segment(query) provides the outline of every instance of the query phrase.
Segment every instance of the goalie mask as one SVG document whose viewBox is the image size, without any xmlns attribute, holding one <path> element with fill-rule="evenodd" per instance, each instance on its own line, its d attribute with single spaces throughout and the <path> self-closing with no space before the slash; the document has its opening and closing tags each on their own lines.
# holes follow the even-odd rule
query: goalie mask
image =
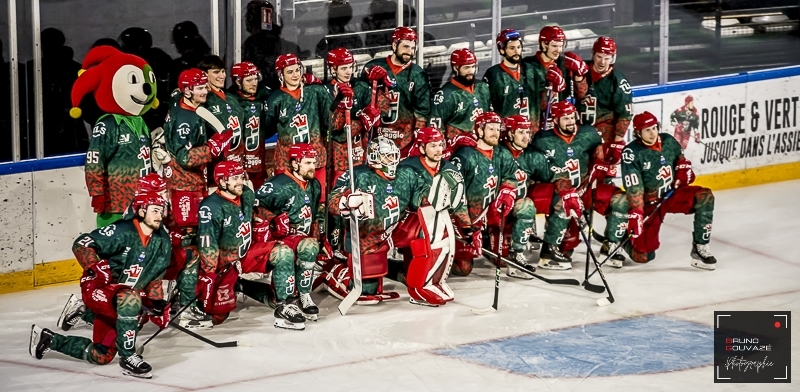
<svg viewBox="0 0 800 392">
<path fill-rule="evenodd" d="M 367 150 L 367 165 L 384 173 L 389 179 L 395 179 L 396 169 L 400 159 L 400 151 L 393 141 L 383 136 L 378 136 L 369 143 Z"/>
</svg>

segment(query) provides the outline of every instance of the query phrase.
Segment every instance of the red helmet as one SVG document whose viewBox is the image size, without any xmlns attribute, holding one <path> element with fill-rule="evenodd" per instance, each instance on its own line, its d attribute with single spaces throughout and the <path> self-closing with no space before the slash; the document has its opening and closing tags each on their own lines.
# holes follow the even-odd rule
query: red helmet
<svg viewBox="0 0 800 392">
<path fill-rule="evenodd" d="M 494 112 L 486 112 L 479 114 L 474 123 L 474 132 L 481 128 L 486 124 L 491 123 L 495 123 L 502 124 L 502 119 Z"/>
<path fill-rule="evenodd" d="M 282 54 L 278 56 L 275 62 L 275 69 L 278 74 L 281 75 L 283 70 L 287 67 L 295 65 L 302 64 L 300 59 L 294 54 L 288 53 L 290 54 Z"/>
<path fill-rule="evenodd" d="M 508 42 L 514 40 L 518 40 L 522 43 L 522 37 L 519 32 L 513 29 L 505 29 L 498 34 L 496 38 L 496 44 L 498 49 L 505 49 Z"/>
<path fill-rule="evenodd" d="M 199 69 L 195 68 L 190 68 L 192 69 L 185 70 L 179 75 L 178 82 L 178 87 L 181 91 L 186 88 L 192 89 L 197 86 L 203 86 L 208 84 L 208 78 L 205 72 Z"/>
<path fill-rule="evenodd" d="M 529 119 L 525 116 L 521 115 L 513 115 L 503 119 L 503 124 L 501 136 L 502 139 L 506 139 L 509 138 L 509 132 L 518 130 L 519 129 L 531 129 L 531 123 Z"/>
<path fill-rule="evenodd" d="M 355 62 L 354 58 L 351 52 L 347 48 L 341 47 L 330 50 L 327 54 L 326 62 L 328 67 L 338 67 L 338 66 L 350 64 Z"/>
<path fill-rule="evenodd" d="M 417 144 L 420 146 L 430 143 L 444 140 L 444 136 L 440 130 L 434 127 L 424 127 L 417 130 L 416 133 Z"/>
<path fill-rule="evenodd" d="M 566 37 L 564 31 L 560 27 L 556 26 L 544 26 L 540 31 L 538 40 L 540 49 L 541 49 L 543 44 L 547 44 L 551 41 L 562 41 L 566 44 Z"/>
<path fill-rule="evenodd" d="M 450 58 L 450 65 L 453 67 L 460 67 L 466 65 L 473 64 L 477 64 L 477 59 L 474 53 L 468 49 L 462 48 L 463 49 L 458 49 L 452 52 Z"/>
<path fill-rule="evenodd" d="M 602 36 L 597 39 L 593 45 L 592 50 L 593 53 L 601 53 L 609 55 L 617 55 L 617 47 L 615 41 L 609 37 Z"/>
<path fill-rule="evenodd" d="M 552 104 L 551 107 L 550 115 L 553 120 L 556 121 L 560 118 L 571 114 L 576 113 L 576 108 L 570 101 L 564 100 Z"/>
<path fill-rule="evenodd" d="M 261 79 L 261 75 L 259 70 L 256 65 L 251 62 L 245 61 L 240 63 L 234 64 L 231 69 L 231 77 L 235 80 L 241 81 L 247 77 L 256 75 L 260 81 Z"/>
<path fill-rule="evenodd" d="M 167 188 L 167 184 L 165 180 L 157 172 L 153 172 L 141 177 L 138 181 L 137 186 L 137 190 L 136 194 L 152 192 L 157 193 L 165 191 Z"/>
<path fill-rule="evenodd" d="M 394 31 L 392 35 L 391 42 L 394 43 L 398 42 L 402 40 L 410 40 L 408 41 L 418 42 L 418 37 L 416 31 L 408 27 L 403 26 L 397 27 Z"/>
<path fill-rule="evenodd" d="M 167 208 L 167 202 L 160 196 L 156 193 L 152 192 L 143 192 L 135 196 L 133 202 L 133 208 L 134 212 L 138 211 L 141 208 L 146 208 L 151 205 L 161 206 L 164 210 L 163 214 L 166 214 Z"/>
<path fill-rule="evenodd" d="M 295 143 L 290 147 L 289 152 L 289 159 L 301 160 L 304 158 L 316 158 L 318 155 L 317 151 L 310 144 L 306 143 Z"/>
<path fill-rule="evenodd" d="M 244 168 L 239 162 L 225 160 L 218 163 L 214 169 L 214 177 L 215 183 L 219 184 L 219 182 L 221 179 L 236 175 L 244 174 Z"/>
<path fill-rule="evenodd" d="M 694 98 L 690 95 L 688 95 L 685 99 L 685 104 L 687 104 L 694 101 Z"/>
<path fill-rule="evenodd" d="M 644 129 L 658 124 L 658 120 L 651 112 L 645 111 L 639 114 L 638 114 L 633 117 L 633 125 L 634 131 L 638 131 L 640 132 Z"/>
</svg>

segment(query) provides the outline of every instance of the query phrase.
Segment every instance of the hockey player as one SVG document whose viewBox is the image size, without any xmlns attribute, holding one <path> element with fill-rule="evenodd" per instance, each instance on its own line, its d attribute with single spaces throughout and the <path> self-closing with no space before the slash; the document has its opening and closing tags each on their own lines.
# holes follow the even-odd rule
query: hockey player
<svg viewBox="0 0 800 392">
<path fill-rule="evenodd" d="M 146 317 L 160 328 L 165 328 L 170 318 L 169 313 L 170 305 L 163 299 L 162 278 L 169 263 L 170 253 L 170 240 L 167 232 L 161 224 L 167 209 L 166 201 L 155 193 L 141 193 L 134 198 L 135 217 L 129 220 L 123 220 L 80 236 L 74 241 L 73 252 L 84 270 L 80 285 L 83 299 L 86 305 L 94 314 L 92 339 L 75 336 L 66 336 L 32 325 L 29 353 L 37 359 L 41 359 L 48 352 L 52 350 L 95 364 L 108 364 L 119 351 L 123 374 L 143 378 L 151 378 L 151 366 L 135 353 L 135 344 L 140 317 Z M 145 306 L 149 315 L 141 315 Z"/>
<path fill-rule="evenodd" d="M 710 253 L 709 246 L 713 217 L 714 197 L 710 189 L 698 186 L 690 186 L 695 177 L 690 161 L 685 158 L 677 141 L 667 133 L 659 133 L 660 126 L 655 116 L 647 111 L 634 116 L 633 121 L 635 139 L 624 148 L 622 162 L 622 172 L 630 208 L 630 213 L 627 227 L 633 238 L 626 248 L 633 261 L 643 263 L 655 259 L 655 252 L 659 247 L 659 229 L 666 213 L 695 214 L 694 219 L 693 244 L 691 252 L 691 265 L 700 269 L 715 270 L 716 258 Z M 663 201 L 658 211 L 644 222 L 644 217 L 651 214 L 659 201 Z M 671 189 L 675 189 L 669 198 L 663 199 Z"/>
<path fill-rule="evenodd" d="M 294 289 L 299 295 L 299 303 L 305 319 L 317 321 L 319 310 L 311 297 L 312 273 L 320 248 L 320 243 L 317 239 L 319 232 L 319 222 L 324 212 L 324 205 L 319 202 L 321 186 L 314 175 L 318 153 L 308 143 L 298 143 L 291 146 L 289 150 L 290 170 L 271 178 L 255 194 L 257 205 L 256 216 L 264 222 L 271 222 L 273 227 L 271 231 L 273 238 L 281 241 L 294 252 L 294 264 L 288 275 L 279 275 L 277 269 L 273 274 L 278 303 L 285 303 L 288 298 L 295 296 Z"/>
<path fill-rule="evenodd" d="M 315 176 L 323 187 L 322 191 L 325 195 L 327 151 L 324 144 L 323 132 L 327 131 L 332 111 L 332 98 L 324 86 L 317 84 L 306 84 L 304 77 L 304 67 L 299 58 L 293 54 L 281 54 L 275 62 L 275 68 L 281 82 L 281 89 L 273 91 L 267 102 L 267 112 L 265 122 L 267 126 L 267 135 L 271 136 L 277 133 L 278 139 L 275 155 L 275 173 L 277 174 L 290 169 L 288 156 L 290 147 L 296 143 L 309 143 L 320 154 L 318 158 Z"/>
<path fill-rule="evenodd" d="M 476 81 L 476 76 L 478 69 L 477 59 L 474 53 L 468 49 L 457 49 L 451 53 L 450 60 L 453 76 L 433 97 L 433 107 L 430 122 L 431 126 L 443 130 L 447 139 L 453 141 L 457 135 L 471 134 L 474 127 L 474 121 L 481 113 L 491 111 L 491 103 L 488 83 L 481 81 Z"/>
<path fill-rule="evenodd" d="M 206 74 L 208 81 L 208 92 L 206 102 L 203 104 L 224 127 L 232 131 L 232 135 L 229 150 L 224 153 L 226 159 L 242 163 L 245 149 L 245 144 L 242 127 L 244 115 L 236 99 L 225 93 L 226 72 L 224 61 L 217 55 L 208 55 L 200 61 L 197 67 Z M 218 131 L 211 124 L 207 124 L 206 135 L 209 139 Z"/>
<path fill-rule="evenodd" d="M 232 142 L 231 148 L 236 156 L 237 151 L 241 150 L 242 163 L 254 188 L 259 188 L 266 178 L 266 170 L 264 165 L 266 158 L 265 142 L 266 134 L 266 128 L 263 120 L 266 113 L 266 102 L 258 97 L 259 93 L 259 83 L 262 79 L 259 69 L 252 62 L 242 62 L 233 65 L 231 69 L 232 86 L 228 90 L 227 97 L 238 105 L 240 115 L 242 134 L 241 149 Z"/>
<path fill-rule="evenodd" d="M 489 86 L 492 110 L 503 118 L 514 115 L 522 115 L 530 120 L 532 134 L 538 132 L 540 124 L 540 94 L 533 88 L 539 84 L 537 81 L 538 75 L 529 64 L 522 61 L 523 42 L 520 33 L 513 29 L 506 29 L 499 33 L 496 39 L 497 49 L 502 58 L 501 63 L 490 67 L 486 72 L 483 79 Z"/>
<path fill-rule="evenodd" d="M 592 50 L 592 60 L 587 63 L 589 74 L 587 78 L 588 88 L 588 94 L 580 101 L 580 120 L 581 124 L 593 125 L 603 138 L 604 143 L 611 144 L 616 152 L 616 164 L 624 143 L 624 138 L 633 115 L 632 92 L 631 86 L 624 75 L 616 69 L 614 65 L 617 53 L 617 48 L 613 39 L 609 37 L 599 37 L 594 44 Z"/>
<path fill-rule="evenodd" d="M 607 217 L 606 236 L 612 246 L 624 237 L 626 214 L 628 208 L 624 192 L 612 185 L 602 182 L 611 170 L 611 166 L 604 158 L 608 148 L 604 146 L 597 132 L 589 125 L 577 125 L 576 107 L 568 101 L 561 101 L 552 105 L 551 110 L 555 129 L 538 134 L 534 141 L 534 148 L 545 156 L 554 175 L 550 183 L 537 184 L 531 189 L 532 197 L 540 211 L 547 211 L 548 217 L 543 245 L 540 255 L 539 267 L 547 269 L 560 270 L 571 269 L 571 259 L 569 255 L 580 242 L 580 238 L 577 233 L 578 225 L 572 218 L 580 219 L 584 204 Z M 596 189 L 591 190 L 591 184 L 597 180 Z"/>
<path fill-rule="evenodd" d="M 464 176 L 465 195 L 469 213 L 469 221 L 458 221 L 461 231 L 471 239 L 471 250 L 458 245 L 452 272 L 461 276 L 467 276 L 472 270 L 473 257 L 482 255 L 482 229 L 487 226 L 499 227 L 503 217 L 511 216 L 515 219 L 512 228 L 510 258 L 525 265 L 529 264 L 523 255 L 535 214 L 533 203 L 524 198 L 515 204 L 518 181 L 516 175 L 519 166 L 507 149 L 499 147 L 502 120 L 495 112 L 487 112 L 480 115 L 475 122 L 473 143 L 461 147 L 457 146 L 451 160 Z M 506 267 L 504 263 L 494 260 L 498 267 Z"/>
<path fill-rule="evenodd" d="M 401 152 L 401 157 L 407 156 L 413 146 L 414 130 L 425 126 L 429 121 L 431 109 L 430 85 L 427 73 L 419 66 L 412 62 L 418 40 L 416 32 L 412 28 L 400 26 L 394 30 L 391 40 L 392 54 L 384 59 L 373 59 L 365 65 L 361 78 L 366 81 L 377 80 L 384 74 L 389 75 L 383 83 L 385 90 L 377 94 L 378 106 L 381 110 L 381 121 L 378 127 L 378 134 L 394 141 Z M 376 67 L 381 68 L 383 72 L 379 71 Z"/>
<path fill-rule="evenodd" d="M 522 60 L 532 66 L 538 76 L 535 80 L 535 90 L 540 98 L 540 108 L 544 113 L 548 104 L 566 99 L 570 96 L 574 99 L 580 100 L 584 98 L 588 88 L 585 78 L 588 69 L 584 61 L 574 52 L 567 52 L 562 55 L 567 45 L 565 32 L 557 26 L 546 26 L 541 29 L 538 39 L 539 47 L 535 55 Z M 548 87 L 552 89 L 552 99 L 548 101 L 549 92 Z M 567 89 L 567 83 L 571 85 Z M 543 118 L 545 122 L 550 120 Z"/>
<path fill-rule="evenodd" d="M 399 293 L 383 291 L 383 278 L 388 272 L 388 252 L 390 248 L 390 236 L 401 215 L 409 204 L 419 205 L 421 197 L 418 189 L 413 189 L 417 179 L 397 173 L 397 168 L 400 158 L 400 151 L 392 140 L 379 135 L 369 143 L 367 151 L 367 164 L 354 167 L 353 174 L 356 191 L 351 193 L 349 185 L 351 173 L 346 172 L 339 177 L 331 193 L 328 208 L 333 215 L 349 217 L 350 213 L 357 213 L 359 218 L 359 229 L 361 270 L 363 279 L 362 294 L 356 303 L 366 305 L 399 298 Z M 351 276 L 347 265 L 329 263 L 323 272 L 322 279 L 332 295 L 340 299 L 344 298 L 350 290 L 349 283 Z M 350 249 L 350 242 L 345 240 L 345 250 L 349 253 L 356 250 Z"/>
<path fill-rule="evenodd" d="M 451 213 L 461 222 L 470 222 L 469 216 L 464 198 L 463 177 L 456 167 L 443 157 L 445 138 L 441 131 L 433 127 L 423 127 L 417 131 L 415 149 L 409 157 L 400 162 L 398 166 L 398 176 L 416 178 L 418 183 L 413 187 L 421 189 L 421 194 L 426 196 L 421 207 L 410 203 L 408 213 L 392 233 L 392 240 L 396 248 L 404 248 L 404 264 L 402 268 L 403 275 L 398 273 L 399 280 L 407 285 L 411 303 L 433 306 L 443 305 L 454 298 L 453 290 L 445 283 L 452 265 L 455 248 L 455 235 L 451 219 Z"/>
<path fill-rule="evenodd" d="M 670 117 L 670 123 L 674 128 L 674 136 L 681 146 L 683 150 L 687 149 L 689 140 L 694 132 L 695 141 L 699 143 L 700 141 L 700 134 L 698 133 L 699 121 L 697 110 L 694 105 L 694 98 L 690 95 L 686 96 L 684 106 L 675 110 Z"/>
</svg>

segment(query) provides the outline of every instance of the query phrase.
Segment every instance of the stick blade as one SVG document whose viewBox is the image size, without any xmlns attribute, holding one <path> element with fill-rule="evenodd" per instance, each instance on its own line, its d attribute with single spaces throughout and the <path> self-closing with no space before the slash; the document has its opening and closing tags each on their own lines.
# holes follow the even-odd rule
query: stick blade
<svg viewBox="0 0 800 392">
<path fill-rule="evenodd" d="M 612 303 L 608 298 L 604 297 L 602 298 L 601 298 L 596 301 L 598 306 L 602 307 L 610 305 Z"/>
<path fill-rule="evenodd" d="M 590 291 L 596 293 L 601 293 L 605 292 L 605 287 L 600 285 L 594 285 L 587 281 L 584 281 L 582 285 L 583 285 L 585 290 Z"/>
<path fill-rule="evenodd" d="M 496 312 L 496 311 L 497 310 L 492 307 L 487 307 L 489 308 L 485 308 L 471 309 L 471 310 L 474 314 L 483 315 L 490 314 Z"/>
</svg>

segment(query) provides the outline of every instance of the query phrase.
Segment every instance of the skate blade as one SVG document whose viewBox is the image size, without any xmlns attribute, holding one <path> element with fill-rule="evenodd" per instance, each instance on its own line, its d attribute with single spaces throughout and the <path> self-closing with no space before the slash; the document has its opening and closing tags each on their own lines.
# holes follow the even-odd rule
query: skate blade
<svg viewBox="0 0 800 392">
<path fill-rule="evenodd" d="M 532 280 L 533 276 L 529 275 L 517 270 L 513 270 L 515 271 L 508 271 L 506 272 L 506 276 L 512 278 L 524 280 Z"/>
<path fill-rule="evenodd" d="M 441 305 L 429 303 L 425 301 L 418 301 L 410 297 L 409 302 L 411 304 L 428 307 L 438 307 Z"/>
<path fill-rule="evenodd" d="M 556 271 L 562 271 L 571 270 L 572 268 L 571 264 L 565 263 L 552 264 L 539 262 L 538 266 L 539 268 L 544 269 Z"/>
<path fill-rule="evenodd" d="M 37 359 L 42 359 L 40 358 L 36 358 L 35 352 L 35 348 L 38 343 L 40 334 L 41 334 L 42 328 L 38 327 L 33 323 L 31 330 L 30 338 L 29 343 L 29 354 L 33 357 Z"/>
<path fill-rule="evenodd" d="M 126 369 L 122 369 L 122 374 L 126 376 L 129 376 L 137 378 L 146 379 L 152 379 L 152 374 L 151 372 L 143 373 L 135 373 Z"/>
<path fill-rule="evenodd" d="M 303 314 L 307 321 L 312 321 L 317 322 L 318 320 L 318 314 L 309 314 L 303 313 Z"/>
<path fill-rule="evenodd" d="M 291 330 L 301 331 L 305 329 L 305 324 L 303 323 L 299 323 L 295 324 L 283 319 L 276 319 L 274 325 L 275 329 L 276 328 Z"/>
<path fill-rule="evenodd" d="M 178 320 L 178 325 L 188 330 L 195 331 L 205 331 L 213 329 L 213 322 L 211 321 L 182 320 Z"/>
<path fill-rule="evenodd" d="M 623 262 L 615 259 L 611 258 L 605 263 L 609 266 L 618 269 L 623 267 Z"/>
<path fill-rule="evenodd" d="M 699 269 L 712 271 L 715 270 L 715 264 L 706 264 L 699 260 L 693 259 L 691 265 L 694 267 Z"/>
</svg>

